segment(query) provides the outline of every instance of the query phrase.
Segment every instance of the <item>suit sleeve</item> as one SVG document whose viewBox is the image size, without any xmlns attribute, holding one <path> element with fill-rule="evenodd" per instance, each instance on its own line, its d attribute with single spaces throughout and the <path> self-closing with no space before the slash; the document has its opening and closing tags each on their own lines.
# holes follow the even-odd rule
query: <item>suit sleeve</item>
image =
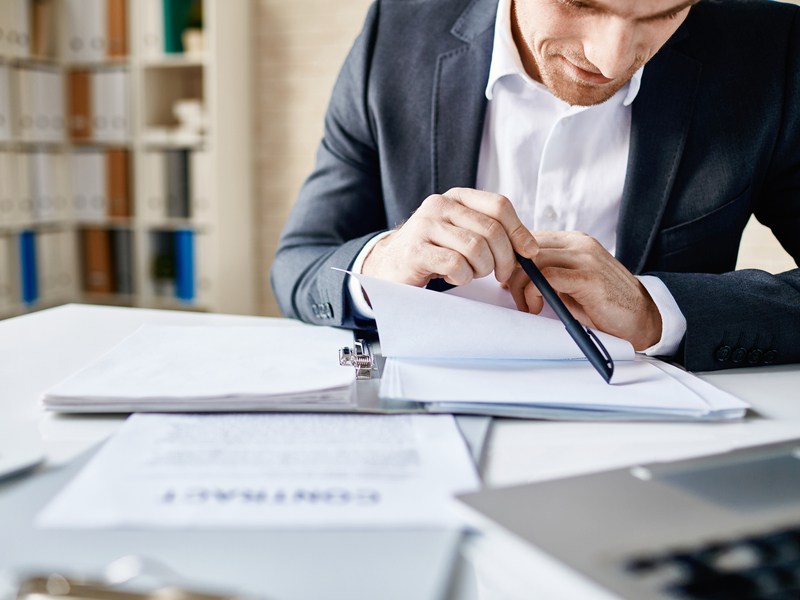
<svg viewBox="0 0 800 600">
<path fill-rule="evenodd" d="M 346 295 L 345 274 L 332 268 L 347 269 L 370 238 L 387 227 L 381 186 L 378 154 L 367 99 L 370 63 L 378 25 L 379 7 L 377 2 L 370 9 L 363 29 L 350 52 L 336 82 L 325 118 L 324 136 L 317 153 L 315 168 L 303 185 L 280 238 L 270 277 L 273 291 L 284 316 L 317 324 L 356 328 L 374 325 L 370 322 L 358 322 Z"/>
<path fill-rule="evenodd" d="M 687 320 L 687 330 L 676 359 L 692 372 L 761 365 L 800 362 L 800 268 L 775 275 L 756 270 L 744 270 L 721 274 L 654 273 L 666 284 Z M 754 203 L 754 213 L 758 220 L 769 227 L 786 250 L 800 265 L 800 102 L 800 11 L 796 11 L 788 47 L 780 132 L 771 159 L 765 183 Z"/>
</svg>

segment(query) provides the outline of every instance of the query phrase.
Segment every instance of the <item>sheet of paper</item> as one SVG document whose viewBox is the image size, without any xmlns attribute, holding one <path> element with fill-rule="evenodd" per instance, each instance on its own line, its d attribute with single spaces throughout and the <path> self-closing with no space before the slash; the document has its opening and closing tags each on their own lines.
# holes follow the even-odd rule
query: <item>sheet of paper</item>
<svg viewBox="0 0 800 600">
<path fill-rule="evenodd" d="M 237 399 L 239 409 L 254 404 L 277 402 L 349 403 L 355 376 L 353 369 L 341 367 L 338 362 L 338 348 L 352 344 L 352 331 L 305 325 L 290 327 L 230 327 L 145 325 L 101 358 L 45 393 L 45 404 L 55 406 L 104 404 L 133 401 L 143 408 L 158 408 L 166 403 L 181 406 L 184 402 L 202 406 L 204 402 Z M 210 405 L 224 408 L 225 403 L 215 402 Z"/>
<path fill-rule="evenodd" d="M 356 275 L 374 307 L 383 356 L 414 358 L 509 359 L 572 359 L 587 360 L 560 321 L 480 301 L 361 275 Z M 614 360 L 632 360 L 635 352 L 629 342 L 600 332 L 596 333 Z"/>
<path fill-rule="evenodd" d="M 362 528 L 419 527 L 454 525 L 459 522 L 447 508 L 449 498 L 456 493 L 480 488 L 476 469 L 452 415 L 384 415 L 260 414 L 240 415 L 153 415 L 135 414 L 77 476 L 37 517 L 37 526 L 48 528 Z"/>
</svg>

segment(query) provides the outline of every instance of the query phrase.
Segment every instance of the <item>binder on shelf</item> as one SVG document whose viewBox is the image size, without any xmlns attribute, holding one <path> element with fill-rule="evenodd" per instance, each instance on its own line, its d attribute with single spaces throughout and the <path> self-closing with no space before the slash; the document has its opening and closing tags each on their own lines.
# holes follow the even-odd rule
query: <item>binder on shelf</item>
<svg viewBox="0 0 800 600">
<path fill-rule="evenodd" d="M 143 26 L 139 44 L 140 51 L 143 57 L 151 59 L 157 58 L 163 55 L 164 51 L 164 13 L 163 0 L 137 0 L 137 3 L 141 1 L 143 18 L 142 21 Z"/>
<path fill-rule="evenodd" d="M 133 239 L 132 230 L 122 228 L 110 230 L 113 261 L 115 277 L 115 291 L 120 294 L 130 295 L 134 293 L 133 256 Z"/>
<path fill-rule="evenodd" d="M 25 153 L 11 153 L 11 182 L 13 186 L 13 204 L 11 215 L 10 224 L 14 226 L 29 226 L 33 220 L 33 208 L 32 191 L 29 154 Z"/>
<path fill-rule="evenodd" d="M 165 150 L 166 179 L 165 183 L 167 216 L 173 218 L 189 218 L 189 212 L 189 151 L 184 149 Z"/>
<path fill-rule="evenodd" d="M 72 220 L 72 204 L 70 196 L 69 155 L 60 153 L 52 153 L 52 160 L 54 179 L 54 199 L 55 211 L 54 220 L 61 222 L 66 222 Z"/>
<path fill-rule="evenodd" d="M 109 57 L 125 57 L 128 53 L 128 41 L 127 0 L 107 0 L 107 53 Z"/>
<path fill-rule="evenodd" d="M 175 249 L 176 281 L 176 296 L 179 300 L 189 303 L 193 301 L 195 297 L 195 278 L 194 255 L 194 232 L 190 230 L 178 230 L 174 232 L 175 240 L 174 245 Z"/>
<path fill-rule="evenodd" d="M 11 107 L 11 93 L 10 95 L 11 85 L 9 67 L 4 64 L 0 64 L 0 141 L 6 142 L 12 140 Z"/>
<path fill-rule="evenodd" d="M 27 95 L 30 103 L 30 111 L 32 119 L 32 125 L 27 140 L 37 142 L 43 142 L 50 141 L 49 107 L 50 103 L 47 97 L 48 87 L 48 77 L 49 73 L 39 68 L 28 70 L 28 83 L 30 87 Z"/>
<path fill-rule="evenodd" d="M 213 248 L 212 237 L 206 234 L 196 234 L 194 238 L 195 264 L 195 279 L 196 283 L 195 294 L 195 304 L 199 306 L 212 306 L 215 292 L 215 265 L 216 255 Z"/>
<path fill-rule="evenodd" d="M 17 253 L 14 251 L 13 244 L 14 240 L 12 236 L 8 235 L 0 235 L 0 314 L 5 313 L 14 308 L 17 301 L 16 288 L 14 284 L 14 280 L 16 276 L 16 269 L 17 261 L 13 259 Z"/>
<path fill-rule="evenodd" d="M 33 215 L 34 220 L 40 222 L 50 222 L 56 220 L 57 216 L 56 205 L 56 198 L 59 194 L 58 185 L 58 178 L 57 155 L 51 153 L 38 151 L 28 154 L 31 168 L 31 184 Z"/>
<path fill-rule="evenodd" d="M 43 97 L 42 112 L 41 116 L 44 120 L 43 141 L 58 143 L 64 142 L 66 138 L 64 90 L 64 74 L 58 70 L 41 70 Z"/>
<path fill-rule="evenodd" d="M 208 151 L 197 150 L 189 153 L 189 172 L 190 216 L 196 223 L 209 223 L 212 219 L 212 200 L 214 192 L 214 170 L 211 155 Z"/>
<path fill-rule="evenodd" d="M 10 33 L 11 25 L 11 3 L 5 2 L 0 2 L 0 27 L 3 31 L 3 35 L 0 38 L 0 56 L 12 56 L 11 46 L 8 41 L 8 34 Z"/>
<path fill-rule="evenodd" d="M 69 106 L 69 127 L 71 139 L 75 141 L 87 141 L 92 139 L 92 115 L 90 81 L 91 75 L 88 70 L 72 70 L 69 74 L 68 102 Z"/>
<path fill-rule="evenodd" d="M 54 262 L 56 251 L 55 231 L 41 231 L 37 233 L 38 261 L 39 297 L 43 302 L 48 303 L 54 300 L 57 296 L 56 269 Z"/>
<path fill-rule="evenodd" d="M 30 11 L 29 0 L 3 0 L 0 4 L 0 23 L 4 30 L 3 42 L 0 48 L 0 54 L 11 57 L 25 58 L 30 56 L 31 39 L 30 30 Z"/>
<path fill-rule="evenodd" d="M 34 123 L 33 76 L 33 70 L 26 68 L 15 68 L 17 96 L 15 104 L 17 112 L 17 127 L 16 125 L 17 136 L 24 141 L 32 141 L 35 139 L 34 135 Z"/>
<path fill-rule="evenodd" d="M 129 107 L 130 87 L 129 83 L 130 79 L 130 73 L 126 70 L 120 69 L 108 72 L 109 97 L 111 103 L 108 112 L 110 123 L 109 140 L 122 142 L 127 141 L 130 137 L 130 114 Z"/>
<path fill-rule="evenodd" d="M 0 227 L 8 227 L 15 224 L 15 218 L 16 192 L 14 182 L 13 170 L 15 163 L 14 155 L 8 152 L 0 152 Z"/>
<path fill-rule="evenodd" d="M 165 190 L 166 173 L 164 152 L 158 151 L 146 151 L 141 156 L 141 167 L 146 176 L 142 178 L 142 190 L 140 196 L 141 215 L 145 222 L 152 224 L 162 223 L 167 216 Z"/>
<path fill-rule="evenodd" d="M 86 223 L 105 221 L 107 214 L 107 200 L 106 165 L 105 152 L 98 150 L 75 150 L 71 156 L 73 214 L 76 221 Z"/>
<path fill-rule="evenodd" d="M 105 71 L 96 71 L 92 73 L 90 82 L 91 96 L 91 109 L 94 140 L 106 142 L 125 142 L 129 137 L 128 96 L 128 72 L 124 68 Z"/>
<path fill-rule="evenodd" d="M 159 298 L 176 298 L 176 278 L 174 232 L 155 230 L 149 232 L 150 252 L 150 279 L 153 296 Z"/>
<path fill-rule="evenodd" d="M 38 282 L 36 258 L 36 234 L 32 231 L 27 230 L 19 233 L 19 245 L 22 301 L 29 306 L 35 303 L 38 298 Z"/>
<path fill-rule="evenodd" d="M 60 239 L 58 246 L 58 282 L 61 298 L 69 299 L 75 297 L 78 292 L 78 270 L 79 258 L 77 250 L 76 240 L 77 232 L 71 229 L 66 229 L 59 232 Z"/>
<path fill-rule="evenodd" d="M 40 233 L 40 263 L 43 274 L 43 287 L 41 295 L 42 299 L 47 302 L 54 302 L 72 299 L 77 293 L 76 276 L 78 259 L 75 246 L 75 231 L 71 229 L 57 230 Z"/>
<path fill-rule="evenodd" d="M 163 0 L 164 21 L 164 51 L 168 53 L 182 53 L 184 49 L 182 38 L 184 30 L 188 27 L 192 9 L 193 9 L 193 0 Z"/>
<path fill-rule="evenodd" d="M 106 174 L 108 213 L 108 217 L 131 217 L 130 204 L 129 156 L 127 150 L 115 148 L 106 150 Z"/>
<path fill-rule="evenodd" d="M 84 290 L 89 293 L 108 294 L 113 292 L 113 277 L 110 233 L 108 229 L 96 227 L 87 227 L 82 230 L 82 249 L 84 273 Z"/>
<path fill-rule="evenodd" d="M 64 142 L 63 75 L 56 69 L 43 67 L 35 68 L 19 68 L 16 75 L 18 94 L 17 108 L 18 114 L 18 132 L 20 139 L 24 141 L 50 143 Z"/>
<path fill-rule="evenodd" d="M 67 62 L 82 63 L 101 62 L 105 60 L 107 53 L 107 11 L 106 0 L 66 0 L 65 7 L 66 24 L 67 32 L 64 53 Z"/>
<path fill-rule="evenodd" d="M 31 37 L 31 54 L 37 57 L 54 58 L 56 53 L 55 44 L 55 0 L 33 0 L 31 8 L 31 20 L 32 24 Z"/>
</svg>

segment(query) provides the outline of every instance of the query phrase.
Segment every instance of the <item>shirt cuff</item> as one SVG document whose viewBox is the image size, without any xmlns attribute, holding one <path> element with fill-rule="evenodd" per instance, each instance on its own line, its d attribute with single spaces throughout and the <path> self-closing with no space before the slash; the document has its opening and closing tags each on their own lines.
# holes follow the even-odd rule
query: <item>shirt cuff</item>
<svg viewBox="0 0 800 600">
<path fill-rule="evenodd" d="M 365 297 L 359 282 L 354 276 L 348 274 L 347 290 L 356 316 L 363 319 L 375 320 L 374 312 Z M 367 256 L 375 245 L 382 239 L 391 233 L 391 231 L 385 231 L 373 237 L 366 243 L 357 256 L 350 270 L 352 273 L 361 274 L 363 265 Z"/>
<path fill-rule="evenodd" d="M 671 357 L 675 355 L 686 332 L 686 319 L 666 285 L 658 278 L 654 276 L 636 276 L 646 289 L 655 303 L 660 313 L 662 321 L 662 335 L 660 341 L 641 353 L 651 356 L 667 356 Z"/>
</svg>

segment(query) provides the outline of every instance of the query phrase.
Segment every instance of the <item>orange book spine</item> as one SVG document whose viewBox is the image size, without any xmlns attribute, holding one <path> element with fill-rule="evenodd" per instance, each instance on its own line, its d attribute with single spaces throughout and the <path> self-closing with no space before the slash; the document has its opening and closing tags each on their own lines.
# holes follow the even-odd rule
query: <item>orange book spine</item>
<svg viewBox="0 0 800 600">
<path fill-rule="evenodd" d="M 92 136 L 91 121 L 91 106 L 90 73 L 85 70 L 74 70 L 69 72 L 69 126 L 71 138 L 77 141 L 91 140 Z"/>
<path fill-rule="evenodd" d="M 126 0 L 107 0 L 107 32 L 108 38 L 107 53 L 109 57 L 122 57 L 127 56 L 128 52 L 127 25 L 127 4 Z"/>
<path fill-rule="evenodd" d="M 113 293 L 113 279 L 110 232 L 106 229 L 100 228 L 87 228 L 82 231 L 82 244 L 84 268 L 84 290 L 90 293 Z"/>
<path fill-rule="evenodd" d="M 106 153 L 108 216 L 113 217 L 130 217 L 130 185 L 128 151 L 124 149 L 109 149 Z"/>
</svg>

